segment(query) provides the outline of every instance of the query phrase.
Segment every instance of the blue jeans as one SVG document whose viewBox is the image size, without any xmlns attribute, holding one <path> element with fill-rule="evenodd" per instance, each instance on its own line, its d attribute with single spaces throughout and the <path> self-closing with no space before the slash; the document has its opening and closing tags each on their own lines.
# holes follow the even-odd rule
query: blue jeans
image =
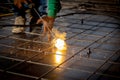
<svg viewBox="0 0 120 80">
<path fill-rule="evenodd" d="M 40 2 L 40 6 L 38 8 L 39 13 L 40 11 L 41 16 L 47 14 L 47 0 L 39 0 Z"/>
<path fill-rule="evenodd" d="M 36 23 L 39 18 L 38 14 L 36 13 L 34 9 L 35 9 L 37 10 L 37 12 L 41 15 L 39 16 L 47 15 L 47 0 L 32 0 L 32 1 L 35 5 L 33 10 L 33 7 L 31 10 L 29 7 L 29 5 L 23 4 L 22 3 L 22 8 L 19 9 L 17 6 L 13 5 L 13 10 L 15 14 L 15 16 L 23 16 L 21 17 L 25 18 L 26 12 L 25 13 L 26 10 L 30 9 L 30 15 L 31 13 L 32 17 L 32 18 L 29 24 L 31 25 L 36 24 Z M 30 27 L 30 33 L 34 28 L 35 27 Z M 42 23 L 41 26 L 42 28 Z"/>
<path fill-rule="evenodd" d="M 33 0 L 33 3 L 36 5 L 34 7 L 41 16 L 43 15 L 47 15 L 47 0 Z M 13 5 L 13 10 L 16 16 L 22 16 L 24 19 L 25 17 L 26 12 L 25 11 L 29 9 L 29 5 L 23 4 L 22 3 L 22 8 L 19 9 L 17 6 Z M 32 16 L 38 18 L 36 17 L 40 18 L 39 17 L 36 13 L 33 8 L 29 10 L 31 11 L 30 12 Z"/>
</svg>

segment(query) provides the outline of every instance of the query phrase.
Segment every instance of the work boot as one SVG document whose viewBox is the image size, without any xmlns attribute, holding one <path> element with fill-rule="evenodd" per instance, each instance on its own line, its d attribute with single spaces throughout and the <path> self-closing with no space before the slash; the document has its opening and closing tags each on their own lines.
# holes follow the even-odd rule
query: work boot
<svg viewBox="0 0 120 80">
<path fill-rule="evenodd" d="M 25 19 L 23 17 L 19 16 L 15 18 L 15 23 L 13 24 L 18 25 L 25 25 Z M 22 33 L 26 30 L 25 29 L 24 27 L 17 26 L 13 26 L 12 32 L 15 33 Z"/>
</svg>

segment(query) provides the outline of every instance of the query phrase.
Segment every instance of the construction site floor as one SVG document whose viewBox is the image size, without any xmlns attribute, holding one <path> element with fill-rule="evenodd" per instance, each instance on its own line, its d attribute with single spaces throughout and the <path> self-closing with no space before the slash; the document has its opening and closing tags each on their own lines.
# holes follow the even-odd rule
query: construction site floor
<svg viewBox="0 0 120 80">
<path fill-rule="evenodd" d="M 80 12 L 79 8 L 73 8 L 78 4 L 76 4 L 72 6 L 65 6 L 60 12 L 57 17 L 55 22 L 54 27 L 55 28 L 62 33 L 65 32 L 66 36 L 67 50 L 62 51 L 61 53 L 53 51 L 54 48 L 51 43 L 46 40 L 47 39 L 41 36 L 41 32 L 37 33 L 35 33 L 29 32 L 29 27 L 26 27 L 26 30 L 24 34 L 14 34 L 11 32 L 12 28 L 11 24 L 12 25 L 14 25 L 14 21 L 15 17 L 14 15 L 8 16 L 0 17 L 0 80 L 120 80 L 120 18 L 116 17 L 113 15 L 99 14 L 99 12 L 94 13 L 88 12 L 85 10 L 81 10 Z"/>
</svg>

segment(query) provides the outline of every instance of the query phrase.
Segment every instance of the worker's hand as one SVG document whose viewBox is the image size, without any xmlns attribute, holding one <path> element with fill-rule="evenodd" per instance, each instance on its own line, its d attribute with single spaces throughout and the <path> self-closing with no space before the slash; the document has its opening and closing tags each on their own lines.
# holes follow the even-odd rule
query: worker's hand
<svg viewBox="0 0 120 80">
<path fill-rule="evenodd" d="M 48 35 L 48 40 L 50 41 L 52 36 L 51 35 L 52 30 L 54 22 L 55 19 L 51 17 L 46 16 L 44 17 L 43 17 L 39 19 L 38 18 L 37 24 L 38 24 L 42 23 L 44 28 L 43 33 L 43 35 Z"/>
<path fill-rule="evenodd" d="M 14 5 L 18 7 L 18 8 L 22 8 L 22 4 L 28 4 L 28 1 L 32 3 L 32 1 L 30 0 L 14 0 Z"/>
</svg>

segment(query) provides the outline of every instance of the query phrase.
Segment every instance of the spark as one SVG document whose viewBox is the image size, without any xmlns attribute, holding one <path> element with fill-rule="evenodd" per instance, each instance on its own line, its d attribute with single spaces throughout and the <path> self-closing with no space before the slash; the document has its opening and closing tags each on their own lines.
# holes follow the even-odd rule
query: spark
<svg viewBox="0 0 120 80">
<path fill-rule="evenodd" d="M 66 49 L 66 45 L 65 41 L 61 39 L 57 39 L 55 45 L 55 47 L 59 50 L 65 50 Z"/>
</svg>

